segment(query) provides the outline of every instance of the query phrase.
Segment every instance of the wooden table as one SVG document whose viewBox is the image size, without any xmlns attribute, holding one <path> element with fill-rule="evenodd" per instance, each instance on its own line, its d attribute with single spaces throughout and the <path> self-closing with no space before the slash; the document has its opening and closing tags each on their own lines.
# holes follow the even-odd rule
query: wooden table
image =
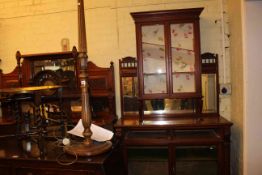
<svg viewBox="0 0 262 175">
<path fill-rule="evenodd" d="M 59 158 L 59 157 L 63 152 L 63 147 L 57 145 L 53 138 L 48 138 L 38 144 L 27 139 L 19 139 L 15 137 L 2 137 L 0 140 L 0 174 L 3 175 L 70 175 L 121 175 L 123 171 L 121 170 L 122 166 L 123 168 L 120 154 L 118 149 L 114 148 L 107 153 L 92 157 L 78 157 L 77 161 L 70 165 L 63 165 L 59 164 L 57 160 L 69 162 L 73 161 L 75 157 L 66 154 Z"/>
<path fill-rule="evenodd" d="M 0 93 L 7 94 L 16 94 L 31 93 L 37 91 L 49 90 L 61 88 L 63 86 L 57 85 L 53 85 L 51 86 L 38 86 L 24 87 L 8 88 L 6 88 L 0 89 Z"/>
</svg>

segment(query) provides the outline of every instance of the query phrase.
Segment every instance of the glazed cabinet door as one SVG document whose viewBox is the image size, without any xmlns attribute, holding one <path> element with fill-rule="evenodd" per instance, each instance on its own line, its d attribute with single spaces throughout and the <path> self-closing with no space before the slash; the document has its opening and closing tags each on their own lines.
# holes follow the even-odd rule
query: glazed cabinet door
<svg viewBox="0 0 262 175">
<path fill-rule="evenodd" d="M 201 91 L 201 75 L 200 52 L 199 16 L 203 9 L 204 8 L 196 8 L 192 9 L 183 9 L 177 10 L 155 11 L 131 13 L 136 25 L 137 53 L 138 61 L 139 96 L 141 100 L 141 113 L 148 115 L 166 115 L 195 113 L 199 113 L 201 106 L 200 100 L 202 96 Z"/>
<path fill-rule="evenodd" d="M 154 99 L 177 98 L 194 98 L 201 97 L 201 80 L 200 55 L 199 18 L 202 8 L 197 8 L 195 9 L 160 11 L 133 13 L 131 14 L 135 21 L 136 27 L 138 66 L 140 89 L 140 96 L 143 99 Z"/>
<path fill-rule="evenodd" d="M 160 94 L 163 95 L 168 93 L 168 85 L 167 64 L 167 60 L 165 52 L 166 51 L 165 38 L 165 26 L 162 24 L 154 24 L 152 25 L 144 25 L 141 27 L 142 33 L 142 42 L 141 46 L 142 54 L 142 58 L 140 61 L 141 68 L 143 81 L 141 83 L 144 97 L 149 96 L 156 94 Z"/>
<path fill-rule="evenodd" d="M 171 77 L 172 81 L 172 93 L 195 93 L 196 91 L 196 81 L 195 77 L 197 76 L 195 73 L 196 68 L 195 67 L 196 59 L 195 55 L 194 42 L 194 27 L 193 23 L 179 23 L 175 24 L 171 24 L 170 26 L 171 46 L 171 57 L 172 67 L 171 69 L 172 73 Z"/>
</svg>

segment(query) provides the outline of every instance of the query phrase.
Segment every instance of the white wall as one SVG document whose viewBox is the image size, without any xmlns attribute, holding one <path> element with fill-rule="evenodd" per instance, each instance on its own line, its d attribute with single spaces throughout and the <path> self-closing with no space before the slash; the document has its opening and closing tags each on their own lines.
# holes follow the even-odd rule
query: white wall
<svg viewBox="0 0 262 175">
<path fill-rule="evenodd" d="M 201 7 L 205 8 L 201 16 L 201 51 L 206 52 L 219 53 L 220 71 L 220 82 L 229 81 L 229 64 L 223 64 L 224 60 L 229 60 L 229 57 L 223 59 L 224 55 L 223 51 L 224 43 L 223 45 L 222 23 L 223 19 L 222 10 L 222 0 L 85 0 L 87 40 L 89 59 L 99 66 L 109 66 L 111 60 L 115 63 L 117 110 L 118 116 L 120 113 L 120 98 L 118 64 L 119 59 L 126 56 L 136 56 L 135 25 L 129 12 L 141 11 L 188 8 Z M 0 57 L 3 61 L 1 67 L 5 73 L 11 72 L 16 66 L 15 54 L 18 49 L 22 54 L 51 52 L 57 52 L 63 50 L 60 43 L 62 38 L 68 38 L 70 42 L 70 47 L 77 44 L 77 0 L 0 0 Z M 221 112 L 224 117 L 230 119 L 230 97 L 221 99 Z"/>
<path fill-rule="evenodd" d="M 262 160 L 262 119 L 262 18 L 262 1 L 247 1 L 246 4 L 246 11 L 245 28 L 246 26 L 245 36 L 246 40 L 245 45 L 246 49 L 245 64 L 245 94 L 246 98 L 245 105 L 246 113 L 245 111 L 244 143 L 244 175 L 262 175 L 262 168 L 261 164 Z"/>
</svg>

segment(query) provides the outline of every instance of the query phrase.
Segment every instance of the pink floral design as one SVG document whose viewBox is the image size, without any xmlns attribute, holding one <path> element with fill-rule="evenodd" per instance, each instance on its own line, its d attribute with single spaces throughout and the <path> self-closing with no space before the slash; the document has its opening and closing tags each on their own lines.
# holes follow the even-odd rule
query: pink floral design
<svg viewBox="0 0 262 175">
<path fill-rule="evenodd" d="M 190 80 L 190 78 L 188 74 L 186 76 L 186 80 Z"/>
</svg>

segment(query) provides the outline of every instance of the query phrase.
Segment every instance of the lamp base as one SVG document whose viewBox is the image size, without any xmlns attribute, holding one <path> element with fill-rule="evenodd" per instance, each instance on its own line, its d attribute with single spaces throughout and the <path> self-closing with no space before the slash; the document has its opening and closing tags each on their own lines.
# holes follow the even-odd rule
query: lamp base
<svg viewBox="0 0 262 175">
<path fill-rule="evenodd" d="M 112 145 L 111 141 L 107 141 L 105 142 L 94 142 L 91 144 L 87 145 L 83 143 L 81 143 L 77 145 L 69 145 L 64 147 L 64 151 L 69 154 L 72 155 L 83 156 L 87 157 L 88 156 L 93 156 L 101 154 L 107 152 L 112 146 Z"/>
</svg>

